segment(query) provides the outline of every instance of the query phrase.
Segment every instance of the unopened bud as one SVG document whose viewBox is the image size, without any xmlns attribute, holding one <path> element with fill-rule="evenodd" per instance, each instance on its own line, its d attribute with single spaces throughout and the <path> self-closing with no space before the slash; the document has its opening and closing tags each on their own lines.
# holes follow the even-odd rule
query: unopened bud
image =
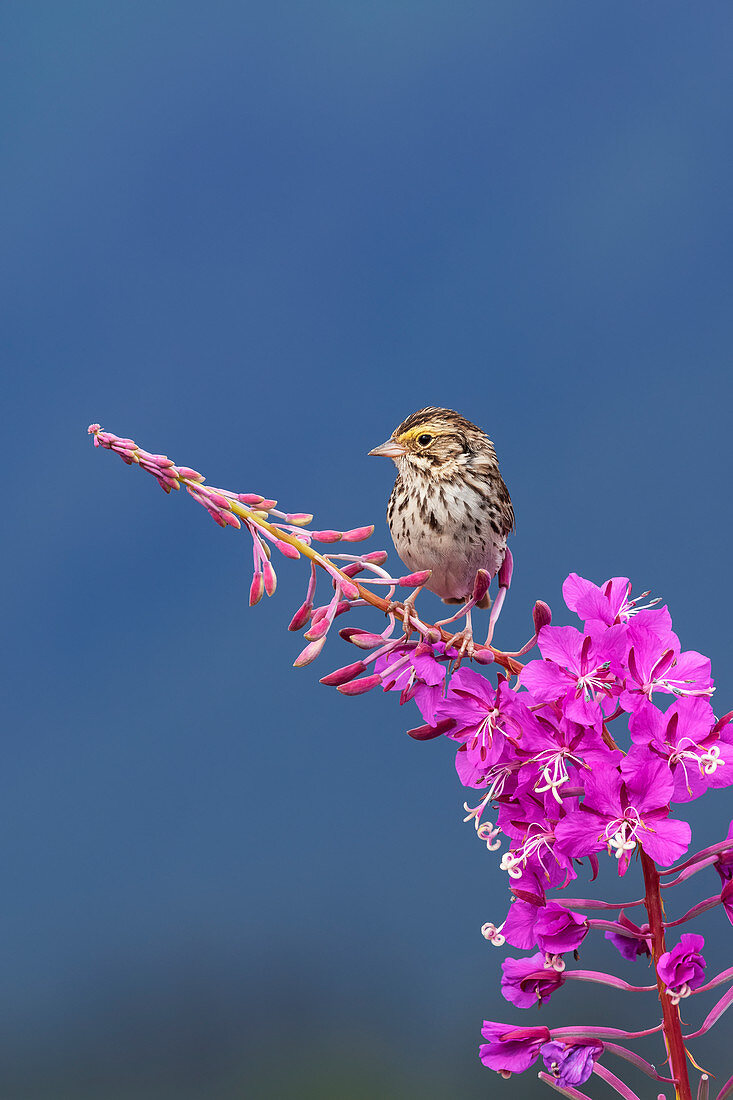
<svg viewBox="0 0 733 1100">
<path fill-rule="evenodd" d="M 313 520 L 313 515 L 305 513 L 290 513 L 285 516 L 286 523 L 296 526 L 308 526 Z"/>
<path fill-rule="evenodd" d="M 359 628 L 351 627 L 344 627 L 339 632 L 340 636 L 358 647 L 367 650 L 374 649 L 383 644 L 385 640 L 383 636 L 367 632 Z"/>
<path fill-rule="evenodd" d="M 377 565 L 382 565 L 388 559 L 388 553 L 383 550 L 371 552 L 363 556 L 362 560 Z"/>
<path fill-rule="evenodd" d="M 367 666 L 361 660 L 333 671 L 322 678 L 318 681 L 327 686 L 337 686 L 342 685 L 350 681 L 365 671 Z"/>
<path fill-rule="evenodd" d="M 476 575 L 473 592 L 473 599 L 477 604 L 485 597 L 490 585 L 491 577 L 487 570 L 483 569 L 479 569 Z"/>
<path fill-rule="evenodd" d="M 304 636 L 308 641 L 315 641 L 324 638 L 331 626 L 331 622 L 327 615 L 323 615 L 317 621 L 313 621 L 311 626 Z"/>
<path fill-rule="evenodd" d="M 237 500 L 242 503 L 249 506 L 260 505 L 264 499 L 260 494 L 242 493 L 237 495 Z"/>
<path fill-rule="evenodd" d="M 381 678 L 377 673 L 372 675 L 352 680 L 337 687 L 338 691 L 343 694 L 349 696 L 359 695 L 368 692 L 381 683 Z"/>
<path fill-rule="evenodd" d="M 296 612 L 290 622 L 288 629 L 291 631 L 298 631 L 303 628 L 310 619 L 312 611 L 312 604 L 307 600 Z"/>
<path fill-rule="evenodd" d="M 274 544 L 281 553 L 286 557 L 290 559 L 297 559 L 300 557 L 300 553 L 296 547 L 289 543 L 278 539 L 274 541 Z"/>
<path fill-rule="evenodd" d="M 182 478 L 194 481 L 200 483 L 204 481 L 204 476 L 197 471 L 191 468 L 183 466 L 178 467 L 179 476 Z"/>
<path fill-rule="evenodd" d="M 534 606 L 532 614 L 536 633 L 539 633 L 540 629 L 545 626 L 550 625 L 552 618 L 552 613 L 550 607 L 544 602 L 538 599 Z"/>
<path fill-rule="evenodd" d="M 249 606 L 255 606 L 260 600 L 264 593 L 264 581 L 262 572 L 258 571 L 254 573 L 250 589 L 249 598 Z"/>
<path fill-rule="evenodd" d="M 419 587 L 425 584 L 431 574 L 431 570 L 423 570 L 408 574 L 397 579 L 397 584 L 402 587 Z"/>
<path fill-rule="evenodd" d="M 374 528 L 373 524 L 368 526 L 365 526 L 343 532 L 341 536 L 342 540 L 346 542 L 353 542 L 362 541 L 370 537 L 373 534 Z"/>
<path fill-rule="evenodd" d="M 312 531 L 311 536 L 314 541 L 325 543 L 334 543 L 340 541 L 342 537 L 342 533 L 334 530 Z"/>
<path fill-rule="evenodd" d="M 225 523 L 237 529 L 241 529 L 241 525 L 240 521 L 236 515 L 229 511 L 222 511 L 220 514 Z"/>
<path fill-rule="evenodd" d="M 488 647 L 478 647 L 474 650 L 473 659 L 479 664 L 484 665 L 488 665 L 494 662 L 495 659 L 493 651 Z"/>
<path fill-rule="evenodd" d="M 411 729 L 406 731 L 408 735 L 414 739 L 422 741 L 433 739 L 443 734 L 455 725 L 454 721 L 450 719 L 445 719 L 436 723 L 436 726 L 425 725 Z"/>
<path fill-rule="evenodd" d="M 309 664 L 318 657 L 325 643 L 325 637 L 316 641 L 311 642 L 303 649 L 294 662 L 294 667 L 303 667 Z"/>
<path fill-rule="evenodd" d="M 270 597 L 273 595 L 276 589 L 277 579 L 275 571 L 272 565 L 269 561 L 263 561 L 264 587 L 266 594 Z"/>
</svg>

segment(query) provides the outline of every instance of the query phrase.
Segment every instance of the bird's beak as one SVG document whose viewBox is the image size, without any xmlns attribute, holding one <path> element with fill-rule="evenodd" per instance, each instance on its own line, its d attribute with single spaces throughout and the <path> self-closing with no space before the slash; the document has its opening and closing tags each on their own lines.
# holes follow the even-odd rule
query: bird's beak
<svg viewBox="0 0 733 1100">
<path fill-rule="evenodd" d="M 384 443 L 367 453 L 371 456 L 387 457 L 395 459 L 406 454 L 405 448 L 393 439 L 389 439 Z"/>
</svg>

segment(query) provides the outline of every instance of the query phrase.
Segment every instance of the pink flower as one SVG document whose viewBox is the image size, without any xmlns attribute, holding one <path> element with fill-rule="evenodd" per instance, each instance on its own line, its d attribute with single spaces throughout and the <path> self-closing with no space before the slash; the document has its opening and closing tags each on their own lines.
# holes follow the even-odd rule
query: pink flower
<svg viewBox="0 0 733 1100">
<path fill-rule="evenodd" d="M 679 944 L 659 958 L 657 965 L 658 974 L 664 982 L 668 993 L 674 1004 L 678 1003 L 680 999 L 689 996 L 690 992 L 704 983 L 705 973 L 705 961 L 701 953 L 704 945 L 704 936 L 687 933 L 681 935 Z"/>
<path fill-rule="evenodd" d="M 517 959 L 507 957 L 502 964 L 501 992 L 506 999 L 518 1007 L 525 1008 L 544 1003 L 549 1000 L 553 992 L 565 982 L 564 974 L 546 964 L 544 952 L 539 952 L 527 958 Z"/>
</svg>

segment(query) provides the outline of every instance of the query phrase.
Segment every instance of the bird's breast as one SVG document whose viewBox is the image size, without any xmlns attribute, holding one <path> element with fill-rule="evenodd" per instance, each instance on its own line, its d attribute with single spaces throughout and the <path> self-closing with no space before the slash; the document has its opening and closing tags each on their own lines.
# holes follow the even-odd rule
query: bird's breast
<svg viewBox="0 0 733 1100">
<path fill-rule="evenodd" d="M 505 556 L 506 534 L 496 522 L 489 505 L 488 494 L 479 487 L 436 481 L 408 484 L 398 477 L 390 500 L 387 516 L 395 547 L 400 557 L 410 570 L 431 569 L 431 576 L 426 587 L 444 599 L 459 599 L 471 594 L 477 570 L 484 567 L 494 576 Z"/>
</svg>

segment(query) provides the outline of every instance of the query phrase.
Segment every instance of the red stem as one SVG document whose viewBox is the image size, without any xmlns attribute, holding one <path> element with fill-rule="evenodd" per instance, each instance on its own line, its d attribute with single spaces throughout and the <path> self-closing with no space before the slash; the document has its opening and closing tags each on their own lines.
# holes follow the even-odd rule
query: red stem
<svg viewBox="0 0 733 1100">
<path fill-rule="evenodd" d="M 666 992 L 664 983 L 656 969 L 656 965 L 661 955 L 665 953 L 664 914 L 660 886 L 660 877 L 654 862 L 642 850 L 641 861 L 646 891 L 645 906 L 648 914 L 652 943 L 652 950 L 657 975 L 657 986 L 663 1014 L 663 1031 L 672 1075 L 675 1079 L 676 1091 L 676 1100 L 693 1100 L 687 1070 L 687 1058 L 682 1036 L 679 1011 L 679 1007 L 673 1005 Z"/>
</svg>

